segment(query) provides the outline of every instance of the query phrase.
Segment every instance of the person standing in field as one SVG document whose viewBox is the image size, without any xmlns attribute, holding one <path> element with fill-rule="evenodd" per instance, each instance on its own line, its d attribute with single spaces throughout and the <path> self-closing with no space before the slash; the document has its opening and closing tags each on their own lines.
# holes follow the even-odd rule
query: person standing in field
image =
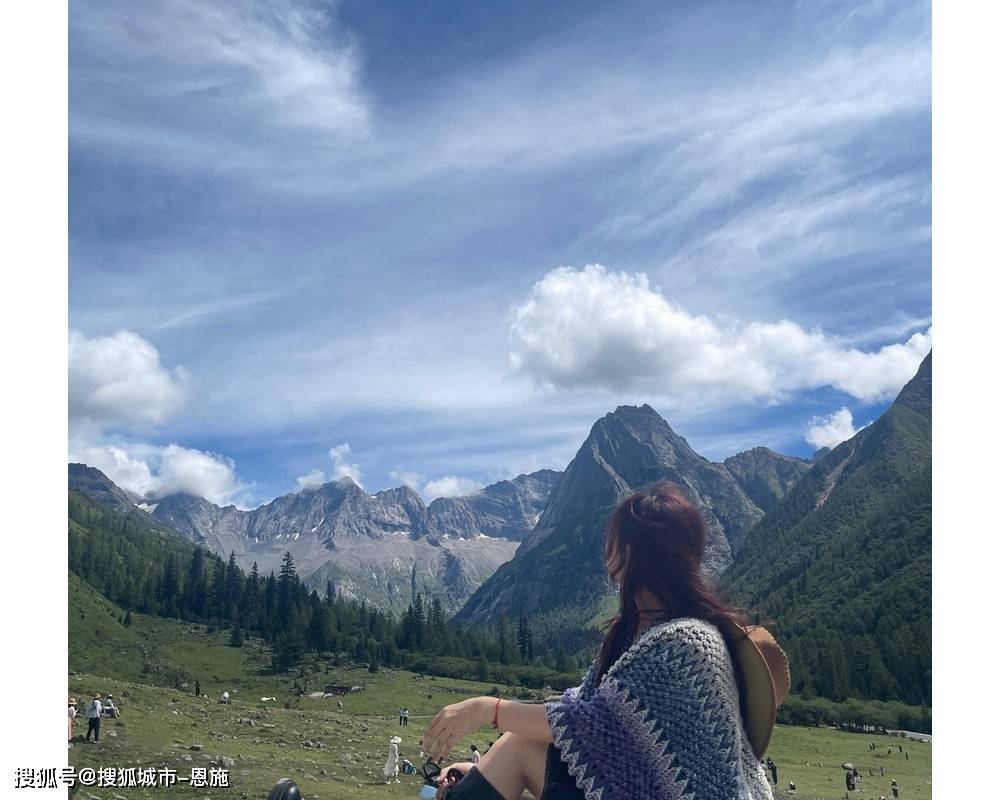
<svg viewBox="0 0 1000 800">
<path fill-rule="evenodd" d="M 898 786 L 894 778 L 891 782 L 890 787 L 892 792 L 893 798 L 899 798 Z"/>
<path fill-rule="evenodd" d="M 102 707 L 100 694 L 96 694 L 88 705 L 86 714 L 88 721 L 88 728 L 85 739 L 86 743 L 90 741 L 91 734 L 93 734 L 95 743 L 99 742 Z"/>
<path fill-rule="evenodd" d="M 408 708 L 404 707 L 403 710 L 403 725 L 408 727 L 408 721 L 410 712 Z"/>
<path fill-rule="evenodd" d="M 73 722 L 77 714 L 76 704 L 77 702 L 76 698 L 70 696 L 68 703 L 68 741 L 69 747 L 72 747 L 73 731 Z"/>
</svg>

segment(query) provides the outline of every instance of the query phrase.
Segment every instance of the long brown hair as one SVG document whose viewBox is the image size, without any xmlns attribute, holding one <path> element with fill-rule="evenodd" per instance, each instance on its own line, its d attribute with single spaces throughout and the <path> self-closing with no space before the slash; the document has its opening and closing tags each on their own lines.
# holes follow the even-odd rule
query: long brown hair
<svg viewBox="0 0 1000 800">
<path fill-rule="evenodd" d="M 605 559 L 609 574 L 619 584 L 619 613 L 605 623 L 603 643 L 598 657 L 596 678 L 600 679 L 634 639 L 641 620 L 635 597 L 641 588 L 647 589 L 659 600 L 663 619 L 694 617 L 716 624 L 731 620 L 743 625 L 742 614 L 719 598 L 702 573 L 702 563 L 706 541 L 706 524 L 697 507 L 677 485 L 664 480 L 626 498 L 613 513 L 606 530 Z"/>
</svg>

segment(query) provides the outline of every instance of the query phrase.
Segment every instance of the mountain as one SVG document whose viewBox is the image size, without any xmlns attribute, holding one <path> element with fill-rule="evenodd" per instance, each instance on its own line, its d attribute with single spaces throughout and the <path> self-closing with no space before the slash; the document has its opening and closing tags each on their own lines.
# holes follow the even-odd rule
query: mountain
<svg viewBox="0 0 1000 800">
<path fill-rule="evenodd" d="M 931 490 L 931 392 L 932 362 L 930 353 L 882 417 L 821 457 L 746 537 L 721 585 L 734 600 L 769 620 L 788 651 L 792 665 L 793 691 L 839 699 L 850 696 L 901 700 L 915 704 L 930 704 Z"/>
<path fill-rule="evenodd" d="M 562 473 L 551 470 L 540 471 L 492 484 L 476 494 L 464 497 L 438 498 L 431 502 L 427 510 L 426 531 L 438 534 L 467 538 L 471 535 L 521 540 L 532 530 L 538 521 L 552 491 Z"/>
<path fill-rule="evenodd" d="M 618 503 L 631 492 L 665 478 L 685 487 L 703 511 L 710 530 L 705 563 L 712 575 L 720 575 L 732 562 L 732 549 L 739 546 L 745 534 L 764 515 L 725 465 L 712 463 L 695 452 L 650 405 L 639 407 L 623 406 L 599 419 L 554 489 L 535 529 L 523 541 L 513 559 L 504 565 L 474 593 L 456 617 L 460 622 L 480 624 L 497 618 L 502 611 L 538 614 L 569 612 L 575 618 L 588 619 L 608 590 L 603 561 L 603 531 L 608 518 Z"/>
<path fill-rule="evenodd" d="M 750 499 L 765 512 L 770 511 L 812 466 L 812 461 L 802 459 L 777 453 L 765 447 L 757 447 L 727 458 L 723 463 Z"/>
<path fill-rule="evenodd" d="M 68 468 L 68 490 L 79 493 L 103 508 L 121 513 L 143 525 L 162 533 L 176 533 L 168 525 L 164 525 L 151 518 L 149 511 L 152 507 L 140 496 L 120 487 L 99 470 L 81 463 L 69 463 Z"/>
<path fill-rule="evenodd" d="M 136 515 L 141 505 L 155 522 L 224 557 L 235 552 L 238 564 L 248 572 L 255 561 L 263 574 L 278 570 L 285 551 L 291 552 L 305 584 L 325 590 L 328 580 L 342 596 L 363 599 L 381 608 L 404 611 L 417 592 L 441 599 L 445 610 L 452 612 L 502 563 L 512 557 L 518 541 L 531 529 L 561 473 L 545 470 L 491 485 L 471 497 L 439 498 L 427 506 L 416 492 L 405 486 L 369 494 L 348 478 L 280 497 L 252 511 L 220 506 L 190 494 L 174 494 L 149 503 L 117 487 L 99 471 L 82 465 L 70 465 L 70 487 L 100 503 Z"/>
</svg>

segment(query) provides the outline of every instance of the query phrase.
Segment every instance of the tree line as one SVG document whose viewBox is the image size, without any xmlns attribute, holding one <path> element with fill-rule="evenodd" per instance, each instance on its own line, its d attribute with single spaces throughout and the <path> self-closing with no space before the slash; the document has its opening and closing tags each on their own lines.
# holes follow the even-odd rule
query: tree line
<svg viewBox="0 0 1000 800">
<path fill-rule="evenodd" d="M 530 619 L 522 614 L 514 622 L 503 616 L 491 630 L 463 629 L 449 624 L 440 600 L 417 595 L 400 618 L 362 602 L 338 596 L 335 585 L 328 582 L 323 593 L 305 586 L 298 575 L 292 555 L 286 552 L 278 573 L 262 574 L 255 563 L 248 575 L 240 569 L 232 552 L 227 561 L 169 532 L 144 524 L 144 520 L 99 506 L 79 493 L 69 492 L 69 568 L 124 610 L 130 622 L 132 611 L 190 621 L 230 629 L 230 644 L 241 647 L 247 637 L 258 637 L 271 643 L 272 669 L 282 672 L 296 667 L 308 653 L 367 665 L 374 672 L 382 666 L 402 667 L 449 676 L 540 688 L 545 685 L 560 688 L 578 683 L 583 662 L 560 642 L 551 647 L 539 644 Z"/>
</svg>

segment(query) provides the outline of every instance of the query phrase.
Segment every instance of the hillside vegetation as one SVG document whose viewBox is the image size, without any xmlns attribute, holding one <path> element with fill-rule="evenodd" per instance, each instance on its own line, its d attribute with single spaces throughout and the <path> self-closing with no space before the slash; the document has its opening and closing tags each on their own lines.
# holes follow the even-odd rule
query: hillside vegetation
<svg viewBox="0 0 1000 800">
<path fill-rule="evenodd" d="M 884 416 L 824 456 L 749 534 L 731 570 L 722 578 L 722 586 L 734 599 L 769 622 L 788 651 L 792 663 L 793 691 L 806 696 L 819 695 L 835 700 L 855 697 L 931 704 L 931 460 L 930 355 Z"/>
</svg>

